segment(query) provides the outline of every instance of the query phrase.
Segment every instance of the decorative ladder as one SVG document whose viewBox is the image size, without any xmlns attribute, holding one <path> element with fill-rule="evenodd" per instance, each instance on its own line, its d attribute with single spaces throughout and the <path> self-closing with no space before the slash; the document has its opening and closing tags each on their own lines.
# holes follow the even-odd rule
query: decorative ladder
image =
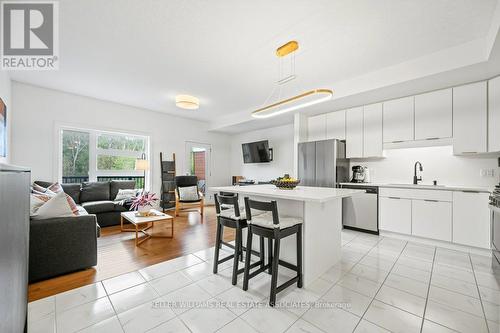
<svg viewBox="0 0 500 333">
<path fill-rule="evenodd" d="M 161 197 L 160 206 L 162 207 L 163 211 L 175 208 L 175 179 L 176 173 L 175 156 L 174 152 L 172 161 L 163 161 L 163 152 L 160 152 L 161 178 L 162 181 L 161 186 Z"/>
</svg>

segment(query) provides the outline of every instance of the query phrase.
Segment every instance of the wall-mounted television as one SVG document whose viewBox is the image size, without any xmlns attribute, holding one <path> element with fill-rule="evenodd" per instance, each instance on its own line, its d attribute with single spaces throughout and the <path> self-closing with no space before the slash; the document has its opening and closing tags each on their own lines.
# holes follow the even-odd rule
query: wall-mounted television
<svg viewBox="0 0 500 333">
<path fill-rule="evenodd" d="M 272 149 L 269 149 L 269 144 L 267 139 L 262 141 L 247 143 L 243 143 L 242 146 L 243 157 L 244 163 L 264 163 L 272 161 Z"/>
</svg>

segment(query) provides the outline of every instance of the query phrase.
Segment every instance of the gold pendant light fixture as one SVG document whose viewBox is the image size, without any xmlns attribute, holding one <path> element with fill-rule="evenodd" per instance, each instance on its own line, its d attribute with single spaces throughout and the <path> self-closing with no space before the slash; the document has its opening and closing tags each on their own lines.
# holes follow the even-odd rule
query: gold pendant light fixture
<svg viewBox="0 0 500 333">
<path fill-rule="evenodd" d="M 252 117 L 259 118 L 268 118 L 307 107 L 327 101 L 331 99 L 333 95 L 333 91 L 330 89 L 326 89 L 313 89 L 289 98 L 281 99 L 274 103 L 269 104 L 252 112 Z M 291 41 L 277 48 L 276 54 L 280 59 L 280 78 L 266 102 L 267 103 L 270 97 L 272 97 L 277 87 L 279 86 L 279 99 L 281 95 L 282 86 L 295 79 L 296 79 L 295 70 L 295 56 L 294 52 L 298 50 L 299 46 L 298 41 Z M 287 76 L 283 76 L 283 63 L 285 57 L 289 57 L 290 63 L 290 74 Z"/>
</svg>

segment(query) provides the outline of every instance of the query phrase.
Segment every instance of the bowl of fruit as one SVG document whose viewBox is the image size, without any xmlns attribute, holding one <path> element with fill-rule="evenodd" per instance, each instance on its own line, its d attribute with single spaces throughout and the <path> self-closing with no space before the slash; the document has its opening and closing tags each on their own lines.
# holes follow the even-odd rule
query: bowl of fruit
<svg viewBox="0 0 500 333">
<path fill-rule="evenodd" d="M 300 180 L 291 177 L 287 174 L 285 174 L 284 177 L 280 177 L 275 180 L 274 179 L 271 183 L 275 185 L 277 188 L 282 189 L 290 190 L 295 188 L 300 182 Z"/>
</svg>

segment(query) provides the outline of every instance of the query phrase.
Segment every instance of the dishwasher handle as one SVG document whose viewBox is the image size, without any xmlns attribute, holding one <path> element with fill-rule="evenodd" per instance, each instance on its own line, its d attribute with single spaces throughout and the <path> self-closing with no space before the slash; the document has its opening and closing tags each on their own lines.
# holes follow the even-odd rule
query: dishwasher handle
<svg viewBox="0 0 500 333">
<path fill-rule="evenodd" d="M 371 194 L 378 194 L 378 190 L 373 188 L 368 188 L 367 190 L 366 188 L 366 193 Z"/>
</svg>

